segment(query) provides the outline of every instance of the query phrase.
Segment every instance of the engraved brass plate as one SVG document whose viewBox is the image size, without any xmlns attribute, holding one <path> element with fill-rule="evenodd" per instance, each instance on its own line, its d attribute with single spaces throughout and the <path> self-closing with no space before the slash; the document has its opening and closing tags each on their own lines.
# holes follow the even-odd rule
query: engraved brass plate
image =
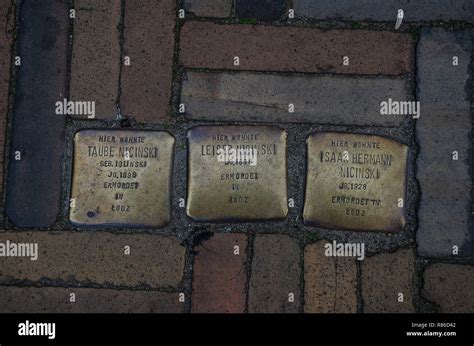
<svg viewBox="0 0 474 346">
<path fill-rule="evenodd" d="M 287 198 L 286 131 L 272 126 L 200 126 L 191 129 L 188 133 L 189 154 L 188 159 L 188 182 L 187 213 L 189 217 L 199 221 L 244 221 L 278 219 L 284 219 L 288 212 Z"/>
<path fill-rule="evenodd" d="M 330 229 L 341 229 L 371 231 L 382 231 L 395 232 L 401 230 L 405 224 L 406 170 L 408 147 L 393 140 L 378 136 L 337 133 L 316 133 L 307 138 L 308 156 L 305 203 L 304 208 L 304 223 Z"/>
<path fill-rule="evenodd" d="M 170 190 L 174 145 L 175 139 L 168 132 L 148 131 L 113 130 L 84 130 L 76 133 L 74 140 L 74 157 L 70 215 L 71 222 L 80 225 L 127 225 L 141 227 L 158 227 L 166 225 L 170 218 Z"/>
</svg>

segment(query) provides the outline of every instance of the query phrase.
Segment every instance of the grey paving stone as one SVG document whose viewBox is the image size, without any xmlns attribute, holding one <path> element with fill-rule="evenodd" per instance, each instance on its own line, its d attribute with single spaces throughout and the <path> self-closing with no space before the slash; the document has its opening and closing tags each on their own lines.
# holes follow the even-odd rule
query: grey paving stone
<svg viewBox="0 0 474 346">
<path fill-rule="evenodd" d="M 69 14 L 67 1 L 47 1 L 34 0 L 21 2 L 20 11 L 19 53 L 22 63 L 18 70 L 12 129 L 12 137 L 7 187 L 6 213 L 15 225 L 22 227 L 47 227 L 53 224 L 58 214 L 60 205 L 65 120 L 64 116 L 55 114 L 55 103 L 63 99 L 66 92 L 68 33 L 68 22 Z M 19 150 L 22 160 L 15 160 L 15 154 Z"/>
<path fill-rule="evenodd" d="M 232 0 L 184 0 L 183 5 L 186 12 L 190 12 L 199 17 L 205 17 L 226 18 L 230 17 L 232 9 Z"/>
<path fill-rule="evenodd" d="M 222 121 L 247 121 L 329 123 L 334 124 L 399 126 L 404 116 L 380 114 L 380 102 L 389 98 L 396 100 L 413 100 L 408 82 L 404 78 L 331 76 L 319 75 L 275 75 L 243 72 L 239 73 L 222 73 L 188 72 L 183 84 L 181 94 L 181 102 L 185 104 L 187 118 L 194 119 Z M 289 103 L 295 106 L 294 114 L 289 112 Z"/>
<path fill-rule="evenodd" d="M 421 116 L 416 125 L 416 135 L 420 150 L 417 162 L 417 176 L 421 189 L 421 198 L 418 213 L 418 221 L 417 240 L 419 253 L 425 256 L 441 257 L 453 255 L 453 245 L 458 247 L 460 256 L 468 256 L 473 252 L 471 216 L 471 189 L 472 181 L 470 168 L 472 161 L 470 102 L 470 69 L 471 35 L 467 32 L 448 32 L 442 29 L 426 29 L 421 32 L 418 48 L 417 72 L 418 84 L 417 97 L 421 104 Z M 458 57 L 459 66 L 453 66 L 453 55 Z M 453 151 L 457 151 L 459 156 L 457 161 L 452 159 Z"/>
<path fill-rule="evenodd" d="M 474 22 L 474 2 L 471 0 L 406 0 L 360 0 L 355 2 L 352 0 L 339 0 L 335 1 L 331 0 L 293 0 L 293 7 L 297 16 L 319 19 L 370 20 L 377 21 L 393 21 L 395 24 L 398 9 L 404 9 L 404 21 L 437 21 L 441 20 L 445 21 L 456 20 Z"/>
<path fill-rule="evenodd" d="M 286 0 L 236 0 L 236 16 L 239 18 L 254 18 L 262 20 L 276 20 L 280 18 L 284 14 L 286 7 Z"/>
</svg>

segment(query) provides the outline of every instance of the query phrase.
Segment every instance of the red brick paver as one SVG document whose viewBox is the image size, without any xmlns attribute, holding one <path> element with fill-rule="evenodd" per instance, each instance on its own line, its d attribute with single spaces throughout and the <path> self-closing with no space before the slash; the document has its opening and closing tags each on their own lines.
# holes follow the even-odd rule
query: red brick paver
<svg viewBox="0 0 474 346">
<path fill-rule="evenodd" d="M 362 267 L 362 288 L 363 308 L 364 312 L 375 313 L 388 312 L 392 313 L 399 312 L 414 312 L 413 297 L 414 285 L 413 287 L 414 269 L 414 259 L 413 248 L 399 250 L 394 253 L 388 253 L 378 254 L 371 257 L 367 257 L 363 262 Z M 402 297 L 398 294 L 403 294 L 403 303 L 398 300 Z"/>
<path fill-rule="evenodd" d="M 0 280 L 11 278 L 35 281 L 44 278 L 74 282 L 84 282 L 88 281 L 98 284 L 111 284 L 123 286 L 136 286 L 144 284 L 153 287 L 174 287 L 179 285 L 183 274 L 185 249 L 176 238 L 141 234 L 128 235 L 103 232 L 74 232 L 63 231 L 55 232 L 0 233 L 0 242 L 4 243 L 8 240 L 15 243 L 38 243 L 38 259 L 34 261 L 27 257 L 7 257 L 2 259 L 0 263 Z M 130 255 L 125 254 L 126 246 L 130 246 Z"/>
<path fill-rule="evenodd" d="M 246 276 L 247 244 L 247 236 L 242 234 L 216 234 L 213 238 L 196 247 L 195 246 L 196 255 L 193 270 L 193 285 L 192 312 L 244 312 L 246 295 L 245 292 Z"/>
<path fill-rule="evenodd" d="M 119 87 L 120 55 L 120 39 L 119 26 L 121 11 L 121 0 L 103 0 L 99 1 L 87 0 L 75 0 L 76 17 L 74 21 L 73 46 L 71 68 L 70 99 L 74 101 L 95 101 L 96 118 L 114 118 Z M 85 115 L 77 117 L 88 117 Z"/>
<path fill-rule="evenodd" d="M 325 247 L 326 241 L 320 241 L 316 243 L 308 245 L 305 249 L 304 267 L 305 277 L 305 304 L 304 311 L 312 313 L 352 313 L 357 312 L 357 272 L 356 261 L 354 258 L 336 257 L 327 257 L 325 254 Z"/>
<path fill-rule="evenodd" d="M 153 291 L 132 291 L 105 289 L 44 287 L 39 288 L 33 287 L 5 287 L 0 287 L 0 311 L 11 313 L 178 313 L 183 311 L 183 304 L 179 302 L 178 293 L 169 293 Z M 75 303 L 70 301 L 75 299 Z"/>
<path fill-rule="evenodd" d="M 286 312 L 298 312 L 300 305 L 300 276 L 301 272 L 300 251 L 297 241 L 285 235 L 269 235 L 257 235 L 254 242 L 251 276 L 249 288 L 248 306 L 249 312 L 267 313 Z M 289 300 L 294 296 L 294 301 Z"/>
<path fill-rule="evenodd" d="M 125 7 L 123 58 L 129 57 L 131 65 L 127 66 L 122 60 L 121 101 L 122 110 L 125 115 L 131 115 L 141 122 L 161 122 L 169 119 L 169 107 L 172 85 L 171 87 L 173 69 L 175 12 L 175 0 L 126 0 Z"/>
<path fill-rule="evenodd" d="M 448 313 L 473 313 L 474 311 L 474 280 L 474 266 L 449 264 L 440 264 L 430 265 L 425 271 L 424 276 L 423 296 L 437 305 L 441 308 L 441 312 Z"/>
<path fill-rule="evenodd" d="M 189 68 L 198 68 L 270 71 L 319 72 L 331 72 L 340 74 L 399 75 L 411 71 L 413 48 L 410 35 L 383 31 L 349 30 L 337 30 L 323 31 L 315 28 L 283 27 L 256 25 L 229 25 L 190 21 L 185 23 L 181 31 L 180 46 L 180 54 L 181 64 Z M 343 66 L 343 56 L 349 57 L 349 66 Z M 234 59 L 238 55 L 241 65 L 234 66 Z"/>
</svg>

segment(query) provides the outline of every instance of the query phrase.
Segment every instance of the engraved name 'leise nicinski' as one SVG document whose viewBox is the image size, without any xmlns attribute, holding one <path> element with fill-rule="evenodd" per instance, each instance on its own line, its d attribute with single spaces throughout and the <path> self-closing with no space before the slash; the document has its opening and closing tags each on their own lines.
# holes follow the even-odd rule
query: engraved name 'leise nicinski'
<svg viewBox="0 0 474 346">
<path fill-rule="evenodd" d="M 248 151 L 260 156 L 261 155 L 277 155 L 277 145 L 274 143 L 260 143 L 265 141 L 259 133 L 242 133 L 240 134 L 214 134 L 208 138 L 211 143 L 206 143 L 201 145 L 201 156 L 217 156 L 224 152 L 231 152 L 232 150 L 241 151 Z M 223 142 L 226 144 L 215 144 L 212 142 Z M 228 142 L 234 142 L 231 144 Z M 249 142 L 251 143 L 244 143 Z"/>
<path fill-rule="evenodd" d="M 232 150 L 252 151 L 258 155 L 277 155 L 277 145 L 270 143 L 268 144 L 214 144 L 207 144 L 201 145 L 201 156 L 217 156 L 224 152 L 228 152 Z"/>
</svg>

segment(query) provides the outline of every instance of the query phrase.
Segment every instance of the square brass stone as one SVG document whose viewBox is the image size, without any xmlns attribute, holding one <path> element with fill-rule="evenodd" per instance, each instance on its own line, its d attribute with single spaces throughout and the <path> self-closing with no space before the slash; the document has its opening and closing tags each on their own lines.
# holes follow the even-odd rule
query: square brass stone
<svg viewBox="0 0 474 346">
<path fill-rule="evenodd" d="M 314 225 L 328 229 L 337 229 L 396 232 L 402 229 L 405 224 L 406 168 L 408 149 L 406 145 L 393 140 L 378 136 L 326 132 L 313 134 L 307 139 L 308 153 L 305 202 L 303 215 L 305 224 Z"/>
<path fill-rule="evenodd" d="M 74 140 L 74 155 L 70 215 L 71 222 L 80 225 L 127 225 L 141 227 L 157 227 L 164 226 L 169 223 L 170 215 L 170 190 L 175 137 L 166 132 L 147 131 L 113 130 L 84 130 L 76 133 Z"/>
<path fill-rule="evenodd" d="M 288 212 L 287 198 L 286 131 L 272 126 L 200 126 L 191 129 L 188 133 L 189 152 L 188 159 L 188 180 L 187 213 L 192 219 L 200 221 L 244 221 L 278 219 L 284 219 Z"/>
</svg>

